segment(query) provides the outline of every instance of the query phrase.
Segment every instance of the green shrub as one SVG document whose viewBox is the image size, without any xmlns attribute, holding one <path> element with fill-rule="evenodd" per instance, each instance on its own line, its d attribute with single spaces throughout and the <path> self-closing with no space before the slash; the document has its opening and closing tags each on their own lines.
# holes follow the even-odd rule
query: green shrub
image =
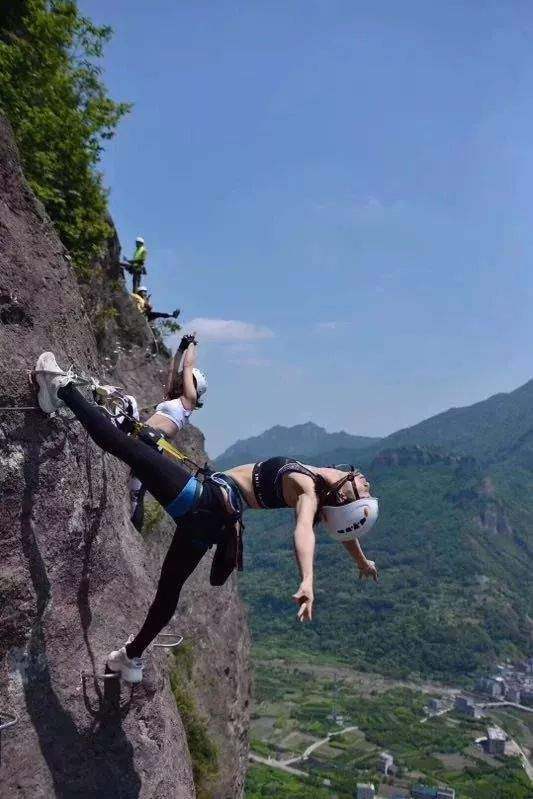
<svg viewBox="0 0 533 799">
<path fill-rule="evenodd" d="M 110 232 L 107 216 L 107 196 L 98 168 L 103 142 L 113 136 L 120 119 L 131 106 L 110 100 L 101 78 L 101 68 L 98 63 L 112 30 L 107 26 L 98 27 L 80 13 L 75 0 L 25 0 L 17 4 L 4 3 L 0 13 L 0 108 L 10 120 L 19 149 L 26 178 L 51 217 L 80 274 L 87 274 L 89 267 L 102 252 Z"/>
<path fill-rule="evenodd" d="M 218 773 L 218 749 L 209 736 L 207 720 L 201 717 L 196 707 L 194 699 L 194 686 L 192 680 L 194 653 L 191 645 L 184 645 L 177 650 L 174 656 L 174 666 L 170 675 L 171 687 L 185 730 L 193 767 L 193 772 L 197 795 L 197 799 L 210 799 L 211 793 L 210 788 Z"/>
<path fill-rule="evenodd" d="M 157 502 L 152 500 L 145 502 L 143 531 L 143 535 L 148 535 L 152 533 L 162 519 L 165 513 L 164 508 Z"/>
</svg>

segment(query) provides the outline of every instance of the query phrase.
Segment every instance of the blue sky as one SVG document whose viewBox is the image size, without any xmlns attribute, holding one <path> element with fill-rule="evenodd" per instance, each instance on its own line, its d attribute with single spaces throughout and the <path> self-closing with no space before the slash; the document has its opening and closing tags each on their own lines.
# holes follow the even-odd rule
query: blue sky
<svg viewBox="0 0 533 799">
<path fill-rule="evenodd" d="M 105 56 L 105 79 L 113 97 L 136 106 L 109 147 L 103 164 L 113 213 L 126 256 L 137 233 L 144 235 L 149 251 L 149 286 L 160 309 L 182 307 L 182 318 L 202 331 L 201 363 L 211 382 L 208 399 L 195 421 L 205 433 L 210 454 L 273 425 L 313 421 L 331 430 L 381 436 L 445 409 L 514 388 L 532 377 L 533 230 L 532 219 L 533 165 L 533 7 L 530 2 L 475 0 L 461 2 L 325 0 L 186 1 L 81 0 L 80 8 L 97 22 L 110 24 L 116 32 Z"/>
</svg>

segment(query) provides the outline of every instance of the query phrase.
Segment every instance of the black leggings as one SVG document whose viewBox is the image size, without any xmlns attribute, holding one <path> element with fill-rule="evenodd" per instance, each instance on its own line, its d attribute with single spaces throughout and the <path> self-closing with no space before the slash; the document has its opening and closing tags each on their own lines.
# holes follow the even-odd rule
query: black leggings
<svg viewBox="0 0 533 799">
<path fill-rule="evenodd" d="M 146 443 L 119 430 L 98 406 L 87 401 L 72 383 L 58 390 L 58 396 L 74 413 L 95 443 L 103 450 L 115 456 L 130 466 L 132 470 L 158 502 L 164 507 L 170 504 L 181 491 L 192 475 L 177 462 L 165 456 Z"/>
<path fill-rule="evenodd" d="M 181 491 L 190 478 L 190 473 L 179 464 L 136 438 L 128 436 L 116 427 L 110 419 L 95 405 L 88 402 L 72 383 L 58 390 L 58 395 L 72 411 L 98 446 L 128 464 L 148 490 L 163 507 L 169 505 Z M 139 657 L 145 649 L 169 622 L 176 609 L 181 589 L 185 581 L 195 569 L 208 548 L 208 544 L 195 539 L 194 524 L 185 521 L 177 528 L 163 564 L 156 595 L 141 630 L 132 643 L 126 646 L 128 657 Z"/>
</svg>

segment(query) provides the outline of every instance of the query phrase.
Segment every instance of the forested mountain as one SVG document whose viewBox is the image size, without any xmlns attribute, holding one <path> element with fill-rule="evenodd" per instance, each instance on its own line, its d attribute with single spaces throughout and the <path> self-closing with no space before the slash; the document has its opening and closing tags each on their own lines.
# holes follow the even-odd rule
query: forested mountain
<svg viewBox="0 0 533 799">
<path fill-rule="evenodd" d="M 380 500 L 381 518 L 375 532 L 363 543 L 369 557 L 375 559 L 382 572 L 379 585 L 358 581 L 355 568 L 342 550 L 319 529 L 316 572 L 316 621 L 310 626 L 296 625 L 291 595 L 299 584 L 292 552 L 292 516 L 289 511 L 250 513 L 246 539 L 246 571 L 243 576 L 244 595 L 254 610 L 252 617 L 256 643 L 276 652 L 312 651 L 345 660 L 358 667 L 399 674 L 416 673 L 454 679 L 471 676 L 503 656 L 518 657 L 532 650 L 533 577 L 533 381 L 509 394 L 496 396 L 467 408 L 451 410 L 391 436 L 365 450 L 343 448 L 310 458 L 317 463 L 354 460 L 366 471 Z"/>
<path fill-rule="evenodd" d="M 328 451 L 340 449 L 350 451 L 360 450 L 378 442 L 377 438 L 351 435 L 345 432 L 328 433 L 325 429 L 311 422 L 291 427 L 275 426 L 259 435 L 243 440 L 239 440 L 216 459 L 216 464 L 219 469 L 224 469 L 237 464 L 252 462 L 276 455 L 284 455 L 302 458 Z"/>
</svg>

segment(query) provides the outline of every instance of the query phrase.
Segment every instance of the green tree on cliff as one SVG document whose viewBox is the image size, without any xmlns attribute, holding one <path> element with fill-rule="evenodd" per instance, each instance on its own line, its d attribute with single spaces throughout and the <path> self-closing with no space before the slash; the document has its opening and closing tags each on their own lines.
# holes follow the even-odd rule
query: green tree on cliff
<svg viewBox="0 0 533 799">
<path fill-rule="evenodd" d="M 107 196 L 98 168 L 104 141 L 111 138 L 121 117 L 129 110 L 129 105 L 111 100 L 102 81 L 99 63 L 104 45 L 112 35 L 110 27 L 98 27 L 80 13 L 75 0 L 6 0 L 0 6 L 0 107 L 13 126 L 27 179 L 55 224 L 79 271 L 83 273 L 100 253 L 110 231 L 107 219 Z"/>
</svg>

